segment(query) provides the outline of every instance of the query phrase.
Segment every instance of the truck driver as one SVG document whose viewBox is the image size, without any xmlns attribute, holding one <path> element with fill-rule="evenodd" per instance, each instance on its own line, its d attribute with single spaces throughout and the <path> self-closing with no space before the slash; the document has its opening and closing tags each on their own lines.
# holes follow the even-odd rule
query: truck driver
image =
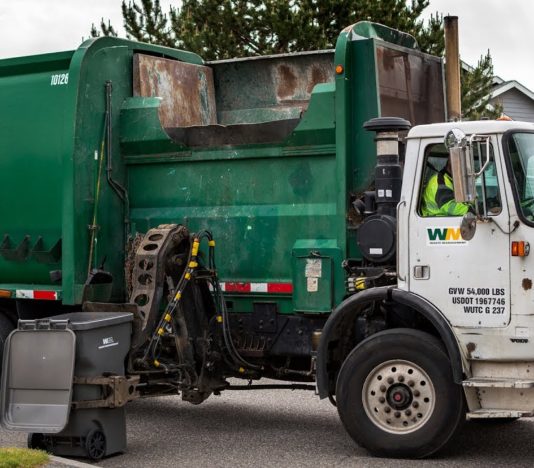
<svg viewBox="0 0 534 468">
<path fill-rule="evenodd" d="M 431 176 L 427 184 L 423 193 L 422 213 L 424 217 L 441 216 L 461 216 L 469 211 L 473 211 L 472 205 L 468 203 L 455 202 L 453 181 L 451 175 L 451 164 L 448 158 L 447 163 L 443 169 Z"/>
</svg>

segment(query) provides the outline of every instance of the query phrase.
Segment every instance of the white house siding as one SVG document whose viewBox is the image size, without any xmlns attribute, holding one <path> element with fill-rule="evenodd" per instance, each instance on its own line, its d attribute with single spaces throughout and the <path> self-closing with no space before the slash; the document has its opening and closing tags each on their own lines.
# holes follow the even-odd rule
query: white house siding
<svg viewBox="0 0 534 468">
<path fill-rule="evenodd" d="M 491 100 L 491 104 L 501 104 L 503 107 L 503 112 L 514 120 L 530 122 L 534 122 L 534 101 L 524 94 L 516 89 L 510 89 L 510 90 L 502 94 Z"/>
</svg>

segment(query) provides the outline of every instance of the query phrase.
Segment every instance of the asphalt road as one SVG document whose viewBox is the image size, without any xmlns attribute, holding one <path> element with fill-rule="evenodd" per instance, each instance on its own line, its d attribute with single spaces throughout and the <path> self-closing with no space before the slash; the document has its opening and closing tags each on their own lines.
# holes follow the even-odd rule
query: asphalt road
<svg viewBox="0 0 534 468">
<path fill-rule="evenodd" d="M 326 400 L 321 401 L 310 391 L 273 390 L 269 391 L 228 391 L 217 397 L 211 397 L 201 405 L 195 406 L 181 401 L 180 397 L 163 397 L 133 402 L 128 407 L 128 453 L 108 458 L 97 464 L 102 467 L 167 467 L 184 466 L 223 467 L 324 467 L 338 466 L 380 467 L 503 466 L 532 466 L 534 458 L 534 419 L 526 419 L 504 424 L 467 423 L 450 446 L 431 459 L 418 461 L 404 461 L 373 458 L 363 449 L 355 445 L 345 432 L 337 416 L 336 409 Z M 25 434 L 0 431 L 0 446 L 25 446 Z"/>
</svg>

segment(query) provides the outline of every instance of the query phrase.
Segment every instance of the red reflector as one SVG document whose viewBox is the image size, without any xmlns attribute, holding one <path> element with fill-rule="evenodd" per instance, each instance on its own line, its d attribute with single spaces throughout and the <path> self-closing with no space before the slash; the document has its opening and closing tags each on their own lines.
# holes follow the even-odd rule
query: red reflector
<svg viewBox="0 0 534 468">
<path fill-rule="evenodd" d="M 236 283 L 229 282 L 225 283 L 225 291 L 228 292 L 239 292 L 246 293 L 251 292 L 251 288 L 250 283 Z"/>
<path fill-rule="evenodd" d="M 268 283 L 267 289 L 268 293 L 291 293 L 293 292 L 293 288 L 291 283 Z"/>
<path fill-rule="evenodd" d="M 45 300 L 56 300 L 57 296 L 55 291 L 34 291 L 33 297 L 34 299 Z"/>
</svg>

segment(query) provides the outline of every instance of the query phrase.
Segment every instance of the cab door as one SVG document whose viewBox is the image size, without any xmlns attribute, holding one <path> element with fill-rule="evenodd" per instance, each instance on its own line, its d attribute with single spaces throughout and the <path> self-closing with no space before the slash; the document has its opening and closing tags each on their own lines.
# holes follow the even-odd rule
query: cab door
<svg viewBox="0 0 534 468">
<path fill-rule="evenodd" d="M 508 178 L 510 182 L 509 195 L 513 228 L 510 236 L 511 246 L 511 293 L 513 300 L 513 306 L 512 310 L 514 330 L 513 344 L 522 344 L 522 347 L 514 346 L 514 354 L 524 353 L 529 361 L 532 357 L 532 340 L 534 324 L 534 289 L 533 285 L 534 275 L 534 263 L 532 257 L 534 253 L 534 130 L 525 128 L 507 132 L 503 138 L 504 159 L 507 164 Z M 523 247 L 519 248 L 522 243 Z"/>
<path fill-rule="evenodd" d="M 409 253 L 408 288 L 413 292 L 427 299 L 443 312 L 453 326 L 464 327 L 504 327 L 510 322 L 510 297 L 509 214 L 502 189 L 503 169 L 499 164 L 502 159 L 494 157 L 494 152 L 499 150 L 493 137 L 490 146 L 490 162 L 483 174 L 477 180 L 477 192 L 480 200 L 485 197 L 488 210 L 488 222 L 477 222 L 475 236 L 470 240 L 463 239 L 460 230 L 462 216 L 424 217 L 421 211 L 423 190 L 433 173 L 442 169 L 447 161 L 448 153 L 441 140 L 424 140 L 420 147 L 420 155 L 418 165 L 419 182 L 414 189 L 409 218 Z"/>
</svg>

